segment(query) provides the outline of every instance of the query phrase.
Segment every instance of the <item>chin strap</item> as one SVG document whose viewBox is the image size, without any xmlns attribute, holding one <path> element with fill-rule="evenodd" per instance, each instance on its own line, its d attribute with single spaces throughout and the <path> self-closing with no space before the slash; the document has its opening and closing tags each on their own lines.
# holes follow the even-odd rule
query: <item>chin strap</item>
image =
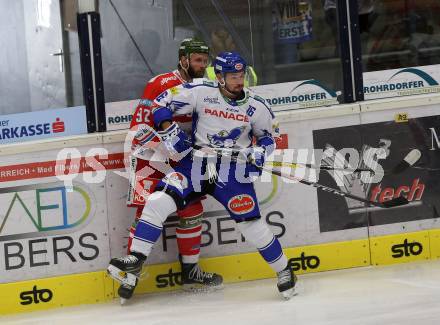
<svg viewBox="0 0 440 325">
<path fill-rule="evenodd" d="M 231 96 L 233 96 L 233 99 L 235 99 L 239 97 L 235 94 L 229 91 L 226 87 L 226 83 L 224 79 L 224 77 L 222 81 L 218 81 L 219 84 L 222 89 L 227 93 L 228 97 Z"/>
<path fill-rule="evenodd" d="M 179 62 L 181 68 L 185 73 L 185 78 L 182 78 L 187 82 L 192 82 L 193 78 L 194 79 L 191 75 L 189 71 L 191 55 L 193 53 L 190 53 L 188 57 L 188 66 L 185 68 L 180 59 Z"/>
<path fill-rule="evenodd" d="M 183 62 L 179 61 L 180 67 L 184 72 L 184 76 L 182 76 L 182 80 L 183 78 L 186 82 L 190 82 L 191 80 L 191 78 L 189 74 L 188 68 L 185 68 L 182 63 Z"/>
</svg>

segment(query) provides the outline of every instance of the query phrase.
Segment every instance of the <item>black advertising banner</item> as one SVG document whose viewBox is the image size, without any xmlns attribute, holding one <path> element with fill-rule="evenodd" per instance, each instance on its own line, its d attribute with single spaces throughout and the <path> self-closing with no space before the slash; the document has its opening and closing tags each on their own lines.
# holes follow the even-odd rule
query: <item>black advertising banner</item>
<svg viewBox="0 0 440 325">
<path fill-rule="evenodd" d="M 399 124 L 393 121 L 316 130 L 313 131 L 314 149 L 331 150 L 336 153 L 333 158 L 325 158 L 320 164 L 331 164 L 337 161 L 350 161 L 350 165 L 357 161 L 352 148 L 359 154 L 359 163 L 353 167 L 363 167 L 368 166 L 370 148 L 380 148 L 383 158 L 375 160 L 384 168 L 384 174 L 381 181 L 374 183 L 365 182 L 360 173 L 351 173 L 342 175 L 332 171 L 320 171 L 319 183 L 336 188 L 378 202 L 383 202 L 399 196 L 405 196 L 410 203 L 403 206 L 391 208 L 367 207 L 362 203 L 326 192 L 318 191 L 318 203 L 320 226 L 320 232 L 341 230 L 360 227 L 381 225 L 436 218 L 440 217 L 440 116 L 430 116 L 412 119 Z M 391 173 L 390 170 L 401 162 L 412 149 L 418 149 L 421 153 L 421 158 L 412 166 L 399 173 Z"/>
</svg>

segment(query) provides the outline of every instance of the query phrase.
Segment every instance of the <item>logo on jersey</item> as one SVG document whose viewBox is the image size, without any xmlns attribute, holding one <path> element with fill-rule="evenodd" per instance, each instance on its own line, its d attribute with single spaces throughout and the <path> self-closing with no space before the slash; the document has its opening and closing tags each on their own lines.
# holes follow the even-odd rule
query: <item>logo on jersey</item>
<svg viewBox="0 0 440 325">
<path fill-rule="evenodd" d="M 202 100 L 206 103 L 215 104 L 220 104 L 219 99 L 218 97 L 206 97 Z"/>
<path fill-rule="evenodd" d="M 176 95 L 179 94 L 179 89 L 177 87 L 174 87 L 170 88 L 170 91 L 172 95 Z"/>
<path fill-rule="evenodd" d="M 166 91 L 162 92 L 159 96 L 157 96 L 155 100 L 158 102 L 160 102 L 162 100 L 169 94 L 168 91 Z"/>
<path fill-rule="evenodd" d="M 246 194 L 241 194 L 243 195 L 238 195 L 231 198 L 228 203 L 228 208 L 235 214 L 241 215 L 250 212 L 255 209 L 255 204 L 254 200 L 250 195 Z"/>
<path fill-rule="evenodd" d="M 188 181 L 186 177 L 182 174 L 177 172 L 173 172 L 173 173 L 167 175 L 166 178 L 166 183 L 177 188 L 182 190 L 187 188 L 188 186 Z"/>
<path fill-rule="evenodd" d="M 151 100 L 147 99 L 141 99 L 139 103 L 140 105 L 145 106 L 150 106 L 154 103 Z"/>
<path fill-rule="evenodd" d="M 220 147 L 229 148 L 234 146 L 241 135 L 245 128 L 243 125 L 242 127 L 238 127 L 231 130 L 232 131 L 223 130 L 216 134 L 210 135 L 212 134 L 207 134 L 207 137 L 210 142 L 211 145 L 216 147 Z"/>
<path fill-rule="evenodd" d="M 210 108 L 205 108 L 204 111 L 205 114 L 209 115 L 226 119 L 239 121 L 242 122 L 249 122 L 249 117 L 245 115 L 241 114 L 235 114 L 231 112 L 227 112 L 222 110 L 217 110 Z"/>
<path fill-rule="evenodd" d="M 226 111 L 237 113 L 239 112 L 239 109 L 232 107 L 226 107 Z"/>
<path fill-rule="evenodd" d="M 170 81 L 175 80 L 177 80 L 177 77 L 175 76 L 169 76 L 171 77 L 164 78 L 161 80 L 161 84 L 162 86 Z"/>
</svg>

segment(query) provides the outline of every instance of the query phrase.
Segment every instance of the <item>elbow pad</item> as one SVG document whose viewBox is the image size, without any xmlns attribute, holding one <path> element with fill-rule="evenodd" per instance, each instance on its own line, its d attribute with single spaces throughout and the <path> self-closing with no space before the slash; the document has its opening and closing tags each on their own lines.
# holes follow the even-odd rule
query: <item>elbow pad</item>
<svg viewBox="0 0 440 325">
<path fill-rule="evenodd" d="M 167 121 L 172 121 L 172 112 L 171 110 L 167 108 L 162 106 L 158 106 L 152 110 L 153 112 L 153 121 L 156 128 L 159 128 L 162 122 Z"/>
</svg>

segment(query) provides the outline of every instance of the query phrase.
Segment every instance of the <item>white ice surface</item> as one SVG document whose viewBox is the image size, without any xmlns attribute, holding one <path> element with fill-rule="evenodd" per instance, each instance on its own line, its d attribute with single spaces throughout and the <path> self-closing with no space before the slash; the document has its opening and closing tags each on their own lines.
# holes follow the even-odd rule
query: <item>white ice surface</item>
<svg viewBox="0 0 440 325">
<path fill-rule="evenodd" d="M 236 284 L 226 284 L 224 289 L 216 292 L 191 294 L 182 292 L 142 295 L 136 296 L 124 306 L 120 306 L 118 298 L 106 304 L 80 306 L 11 316 L 0 318 L 1 324 L 127 324 L 142 324 L 157 325 L 161 324 L 198 325 L 270 324 L 274 325 L 289 324 L 394 324 L 405 325 L 440 324 L 440 261 L 430 261 L 381 267 L 358 268 L 347 270 L 318 273 L 300 276 L 299 295 L 288 301 L 283 301 L 276 291 L 275 279 L 247 282 Z"/>
</svg>

